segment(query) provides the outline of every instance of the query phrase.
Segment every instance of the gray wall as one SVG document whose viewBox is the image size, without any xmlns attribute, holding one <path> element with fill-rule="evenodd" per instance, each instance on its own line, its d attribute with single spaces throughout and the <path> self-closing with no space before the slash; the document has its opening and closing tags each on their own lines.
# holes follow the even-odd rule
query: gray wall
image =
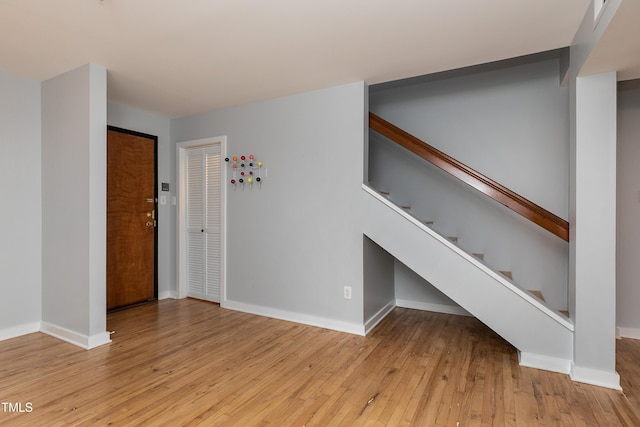
<svg viewBox="0 0 640 427">
<path fill-rule="evenodd" d="M 41 232 L 42 228 L 41 201 L 40 94 L 40 83 L 0 73 L 0 180 L 3 184 L 1 192 L 2 198 L 0 205 L 0 304 L 0 338 L 37 330 L 41 315 L 41 285 L 42 277 Z"/>
<path fill-rule="evenodd" d="M 570 234 L 568 296 L 568 307 L 574 323 L 574 361 L 570 375 L 573 380 L 610 387 L 619 388 L 619 377 L 615 370 L 616 265 L 616 98 L 617 94 L 615 73 L 580 76 L 581 70 L 620 5 L 621 0 L 610 0 L 594 26 L 593 2 L 591 3 L 571 45 L 569 76 L 570 100 L 570 177 L 569 210 Z"/>
<path fill-rule="evenodd" d="M 640 170 L 638 166 L 640 162 L 640 80 L 622 83 L 618 92 L 617 198 L 617 263 L 616 267 L 617 279 L 617 325 L 627 331 L 622 331 L 623 335 L 640 338 L 640 311 L 638 307 L 640 303 L 640 264 L 638 260 L 640 253 Z"/>
<path fill-rule="evenodd" d="M 373 112 L 554 213 L 566 219 L 568 214 L 569 114 L 569 90 L 559 86 L 559 58 L 551 54 L 436 75 L 403 85 L 372 87 L 370 91 L 370 108 Z M 421 219 L 434 220 L 434 227 L 444 235 L 458 237 L 460 246 L 471 252 L 484 253 L 486 263 L 498 270 L 513 271 L 515 282 L 524 289 L 541 290 L 550 304 L 557 309 L 565 309 L 567 300 L 568 244 L 515 214 L 377 135 L 373 132 L 370 136 L 369 178 L 373 186 L 391 192 L 392 201 L 412 206 L 412 212 Z M 397 294 L 416 293 L 417 287 L 399 280 Z M 434 292 L 427 289 L 421 299 L 426 302 Z"/>
<path fill-rule="evenodd" d="M 166 205 L 158 204 L 158 293 L 159 299 L 177 296 L 175 267 L 176 263 L 176 253 L 175 232 L 176 212 L 175 205 L 171 204 L 172 196 L 175 196 L 175 146 L 171 143 L 170 124 L 170 119 L 155 114 L 116 104 L 109 103 L 107 111 L 107 123 L 113 126 L 157 136 L 158 140 L 157 165 L 158 183 L 158 197 L 165 196 L 167 201 Z M 170 192 L 162 192 L 161 187 L 162 182 L 170 184 Z"/>
<path fill-rule="evenodd" d="M 395 288 L 395 297 L 400 306 L 406 306 L 409 308 L 418 308 L 427 309 L 430 311 L 439 311 L 457 314 L 469 314 L 439 290 L 426 282 L 420 276 L 398 260 L 395 260 L 394 278 Z"/>
<path fill-rule="evenodd" d="M 376 317 L 376 314 L 382 314 L 384 307 L 395 306 L 394 277 L 394 257 L 370 239 L 363 235 L 363 250 L 364 274 L 363 278 L 364 294 L 364 318 L 365 324 Z"/>
<path fill-rule="evenodd" d="M 84 340 L 89 347 L 94 337 L 105 338 L 106 324 L 106 260 L 106 69 L 96 65 L 86 65 L 46 81 L 42 83 L 42 262 L 42 321 Z"/>
<path fill-rule="evenodd" d="M 363 168 L 362 162 L 365 125 L 365 86 L 363 82 L 346 85 L 173 120 L 171 124 L 172 140 L 177 142 L 227 135 L 228 155 L 254 154 L 263 161 L 268 174 L 262 185 L 228 188 L 227 213 L 227 303 L 239 303 L 254 310 L 268 309 L 362 326 L 363 318 L 363 281 L 361 216 L 360 203 Z M 343 298 L 343 286 L 352 286 L 353 297 L 350 301 Z"/>
<path fill-rule="evenodd" d="M 370 110 L 493 179 L 563 218 L 568 216 L 568 185 L 569 89 L 559 86 L 559 59 L 547 54 L 537 58 L 506 61 L 502 64 L 473 68 L 466 72 L 443 73 L 433 77 L 432 81 L 383 90 L 372 86 L 370 92 Z"/>
<path fill-rule="evenodd" d="M 574 363 L 572 374 L 573 379 L 580 379 L 583 370 L 589 375 L 597 372 L 610 374 L 614 381 L 619 381 L 615 372 L 616 224 L 616 72 L 575 78 L 576 106 L 575 112 L 576 134 L 574 139 L 576 156 L 575 181 L 575 199 L 572 217 L 572 243 L 575 247 L 575 290 L 570 306 L 575 327 L 574 340 Z"/>
</svg>

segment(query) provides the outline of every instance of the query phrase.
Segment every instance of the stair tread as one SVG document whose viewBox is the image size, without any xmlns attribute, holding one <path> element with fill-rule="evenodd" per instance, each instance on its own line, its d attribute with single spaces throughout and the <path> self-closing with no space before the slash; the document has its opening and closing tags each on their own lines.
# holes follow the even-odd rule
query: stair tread
<svg viewBox="0 0 640 427">
<path fill-rule="evenodd" d="M 543 301 L 545 301 L 544 297 L 543 296 L 541 291 L 535 290 L 529 290 L 529 292 L 535 296 Z"/>
<path fill-rule="evenodd" d="M 511 271 L 500 271 L 501 274 L 512 280 L 513 280 L 513 276 Z"/>
<path fill-rule="evenodd" d="M 542 301 L 546 301 L 541 291 L 537 290 L 529 290 L 529 293 L 533 295 Z M 511 271 L 499 271 L 501 274 L 511 280 L 513 280 L 513 275 Z M 472 255 L 480 260 L 484 261 L 484 253 L 472 253 Z M 446 236 L 447 239 L 454 243 L 458 242 L 458 236 Z M 560 313 L 569 319 L 570 315 L 569 312 L 565 310 L 559 310 Z M 399 205 L 399 207 L 405 210 L 410 210 L 412 206 L 408 205 Z M 378 191 L 378 193 L 384 196 L 388 196 L 391 194 L 386 191 Z M 431 220 L 424 220 L 423 223 L 427 225 L 432 225 L 435 223 Z"/>
<path fill-rule="evenodd" d="M 535 296 L 539 299 L 546 302 L 546 301 L 541 291 L 537 290 L 529 290 L 529 294 L 530 293 Z M 564 316 L 568 318 L 570 318 L 570 314 L 568 311 L 564 310 L 559 310 L 558 312 L 562 314 Z"/>
</svg>

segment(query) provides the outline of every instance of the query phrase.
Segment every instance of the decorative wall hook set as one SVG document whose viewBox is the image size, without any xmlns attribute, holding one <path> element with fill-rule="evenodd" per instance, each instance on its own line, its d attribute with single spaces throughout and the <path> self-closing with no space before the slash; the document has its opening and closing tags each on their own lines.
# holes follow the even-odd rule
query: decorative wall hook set
<svg viewBox="0 0 640 427">
<path fill-rule="evenodd" d="M 264 178 L 262 173 L 263 169 L 263 162 L 256 160 L 254 155 L 250 154 L 249 156 L 242 155 L 240 156 L 226 157 L 225 161 L 232 169 L 232 177 L 229 182 L 234 186 L 247 184 L 253 185 L 253 183 L 260 184 Z"/>
</svg>

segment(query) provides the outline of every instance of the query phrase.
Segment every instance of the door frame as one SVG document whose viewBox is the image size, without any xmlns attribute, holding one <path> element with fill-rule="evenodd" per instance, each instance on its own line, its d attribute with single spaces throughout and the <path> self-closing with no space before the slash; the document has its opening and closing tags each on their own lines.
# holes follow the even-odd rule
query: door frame
<svg viewBox="0 0 640 427">
<path fill-rule="evenodd" d="M 108 125 L 107 130 L 144 138 L 153 140 L 154 146 L 154 207 L 156 215 L 156 224 L 154 232 L 154 299 L 158 301 L 158 240 L 160 217 L 158 207 L 158 136 L 153 135 L 127 129 L 114 126 Z M 108 143 L 108 137 L 107 139 L 107 145 Z"/>
<path fill-rule="evenodd" d="M 197 148 L 203 148 L 219 144 L 221 158 L 225 159 L 227 136 L 218 136 L 176 143 L 176 203 L 177 207 L 176 218 L 176 228 L 177 246 L 176 275 L 178 299 L 187 298 L 186 240 L 186 153 L 188 149 Z M 221 251 L 222 255 L 221 272 L 220 306 L 223 306 L 226 301 L 227 242 L 227 165 L 224 161 L 221 168 L 221 199 L 222 204 L 221 221 Z"/>
</svg>

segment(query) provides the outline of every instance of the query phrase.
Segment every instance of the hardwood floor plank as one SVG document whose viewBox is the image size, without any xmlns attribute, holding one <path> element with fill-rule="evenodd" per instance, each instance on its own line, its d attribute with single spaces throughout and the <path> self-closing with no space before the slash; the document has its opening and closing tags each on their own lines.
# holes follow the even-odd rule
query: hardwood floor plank
<svg viewBox="0 0 640 427">
<path fill-rule="evenodd" d="M 548 376 L 542 374 L 542 371 L 538 370 L 531 370 L 531 376 L 534 395 L 538 404 L 539 424 L 542 426 L 554 426 L 561 425 L 561 415 L 551 384 L 547 381 Z"/>
<path fill-rule="evenodd" d="M 460 346 L 463 338 L 462 333 L 460 328 L 456 328 L 454 322 L 448 322 L 445 328 L 447 331 L 446 335 L 449 339 L 449 343 L 445 350 L 445 356 L 443 360 L 443 367 L 441 379 L 445 384 L 440 400 L 434 425 L 441 426 L 447 425 L 447 420 L 453 417 L 458 417 L 452 413 L 458 413 L 455 408 L 459 408 L 459 403 L 455 398 L 457 395 L 456 388 L 459 378 L 461 370 L 460 364 L 460 355 L 461 351 Z M 459 421 L 456 418 L 455 422 Z"/>
<path fill-rule="evenodd" d="M 503 426 L 506 424 L 504 418 L 504 397 L 503 393 L 494 393 L 495 390 L 504 390 L 502 370 L 502 354 L 500 346 L 496 346 L 493 350 L 490 358 L 488 358 L 487 369 L 485 376 L 483 395 L 483 405 L 481 410 L 483 425 L 498 425 Z"/>
<path fill-rule="evenodd" d="M 624 394 L 636 412 L 640 411 L 640 364 L 638 361 L 640 357 L 640 340 L 624 338 L 616 340 L 617 356 L 616 368 L 620 376 L 622 389 Z"/>
<path fill-rule="evenodd" d="M 502 370 L 503 390 L 497 389 L 497 392 L 503 397 L 504 409 L 504 425 L 507 426 L 512 427 L 516 426 L 515 393 L 515 381 L 517 377 L 517 363 L 512 354 L 505 351 L 502 355 Z"/>
<path fill-rule="evenodd" d="M 637 411 L 633 410 L 630 406 L 625 404 L 624 399 L 619 399 L 621 392 L 604 388 L 593 388 L 591 390 L 599 404 L 610 425 L 636 426 L 637 415 Z"/>
<path fill-rule="evenodd" d="M 0 426 L 186 425 L 237 426 L 517 426 L 640 425 L 638 410 L 640 375 L 636 357 L 640 350 L 637 340 L 618 341 L 618 366 L 625 393 L 572 382 L 566 375 L 519 367 L 514 349 L 476 319 L 397 308 L 366 338 L 223 309 L 217 305 L 188 299 L 163 301 L 109 314 L 108 328 L 115 331 L 112 344 L 86 351 L 39 333 L 0 342 L 0 400 L 8 402 L 32 402 L 32 413 L 0 412 Z"/>
<path fill-rule="evenodd" d="M 598 426 L 605 426 L 609 424 L 598 401 L 592 398 L 593 394 L 590 392 L 593 387 L 579 383 L 575 385 L 576 392 L 575 395 L 575 400 L 573 401 L 572 416 L 577 417 L 583 424 L 581 425 Z"/>
<path fill-rule="evenodd" d="M 521 368 L 514 392 L 514 399 L 516 407 L 516 424 L 518 427 L 523 426 L 538 426 L 539 422 L 538 403 L 535 397 L 531 377 L 532 368 Z"/>
</svg>

